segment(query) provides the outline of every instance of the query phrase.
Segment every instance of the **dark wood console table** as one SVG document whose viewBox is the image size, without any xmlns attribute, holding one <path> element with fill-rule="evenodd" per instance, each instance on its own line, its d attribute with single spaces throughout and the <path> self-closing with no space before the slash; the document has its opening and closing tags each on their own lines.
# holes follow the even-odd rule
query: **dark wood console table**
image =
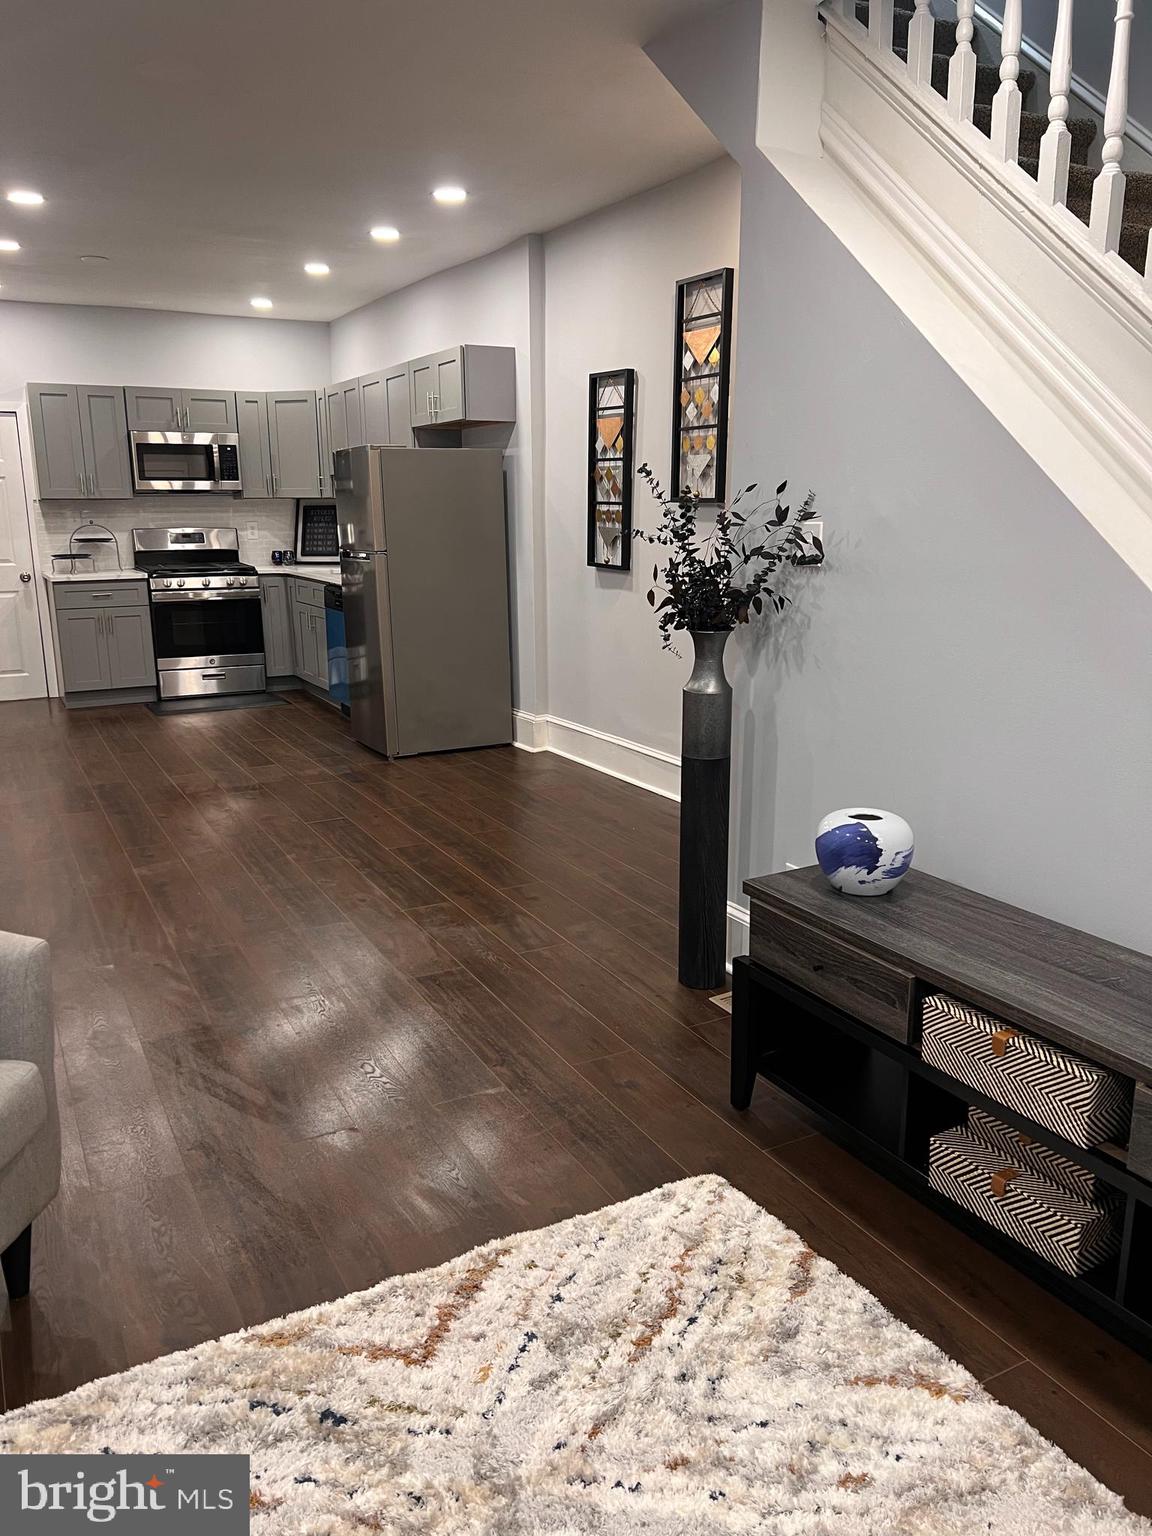
<svg viewBox="0 0 1152 1536">
<path fill-rule="evenodd" d="M 806 1106 L 852 1151 L 1132 1345 L 1152 1353 L 1152 959 L 914 870 L 882 898 L 852 898 L 836 893 L 815 866 L 745 882 L 750 902 L 750 954 L 733 963 L 732 1104 L 747 1109 L 758 1072 Z M 1121 1193 L 1124 1235 L 1119 1254 L 1086 1275 L 1074 1279 L 928 1187 L 928 1139 L 962 1120 L 973 1104 L 1072 1158 Z M 1133 1115 L 1129 1142 L 1083 1150 L 924 1062 L 918 1050 L 922 996 L 938 990 L 1113 1070 L 1133 1081 Z"/>
</svg>

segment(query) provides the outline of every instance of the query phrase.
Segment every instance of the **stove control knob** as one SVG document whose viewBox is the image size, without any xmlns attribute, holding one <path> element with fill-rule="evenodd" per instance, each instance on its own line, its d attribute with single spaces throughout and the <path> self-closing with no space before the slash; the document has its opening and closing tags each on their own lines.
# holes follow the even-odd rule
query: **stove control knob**
<svg viewBox="0 0 1152 1536">
<path fill-rule="evenodd" d="M 210 587 L 211 583 L 211 579 L 205 576 L 202 580 L 202 586 L 206 588 Z"/>
<path fill-rule="evenodd" d="M 176 584 L 180 588 L 184 587 L 185 583 L 184 578 L 178 578 Z"/>
<path fill-rule="evenodd" d="M 239 578 L 239 585 L 246 586 L 248 582 L 248 577 L 242 574 Z"/>
<path fill-rule="evenodd" d="M 168 578 L 163 579 L 163 588 L 172 588 L 172 581 Z"/>
<path fill-rule="evenodd" d="M 228 576 L 226 579 L 226 585 L 230 587 L 235 585 L 235 578 L 232 576 Z"/>
</svg>

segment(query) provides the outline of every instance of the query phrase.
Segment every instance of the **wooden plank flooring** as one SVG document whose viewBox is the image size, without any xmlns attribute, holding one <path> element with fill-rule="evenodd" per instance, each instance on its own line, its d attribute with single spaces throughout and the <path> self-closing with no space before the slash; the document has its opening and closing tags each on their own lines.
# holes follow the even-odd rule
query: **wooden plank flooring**
<svg viewBox="0 0 1152 1536">
<path fill-rule="evenodd" d="M 584 1211 L 690 1173 L 720 1172 L 952 1354 L 1139 1510 L 1152 1514 L 1152 1367 L 843 1152 L 764 1083 L 744 1116 L 727 1106 L 726 1014 L 675 982 L 675 805 L 553 756 L 498 749 L 387 763 L 355 745 L 335 713 L 299 694 L 280 708 L 158 718 L 142 707 L 69 712 L 44 702 L 0 706 L 0 928 L 42 935 L 53 944 L 64 1162 L 61 1196 L 36 1226 L 32 1298 L 8 1306 L 0 1331 L 3 1402 L 9 1407 L 402 1272 L 435 1264 L 481 1241 Z"/>
</svg>

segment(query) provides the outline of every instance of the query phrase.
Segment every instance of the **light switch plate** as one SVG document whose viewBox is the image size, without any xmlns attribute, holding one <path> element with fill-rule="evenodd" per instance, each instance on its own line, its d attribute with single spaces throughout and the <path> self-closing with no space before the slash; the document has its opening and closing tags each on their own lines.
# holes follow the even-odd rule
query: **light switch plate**
<svg viewBox="0 0 1152 1536">
<path fill-rule="evenodd" d="M 794 557 L 792 564 L 798 566 L 814 566 L 824 563 L 824 555 L 808 548 L 804 554 Z M 803 527 L 806 535 L 818 539 L 823 547 L 823 518 L 815 518 L 804 522 Z"/>
</svg>

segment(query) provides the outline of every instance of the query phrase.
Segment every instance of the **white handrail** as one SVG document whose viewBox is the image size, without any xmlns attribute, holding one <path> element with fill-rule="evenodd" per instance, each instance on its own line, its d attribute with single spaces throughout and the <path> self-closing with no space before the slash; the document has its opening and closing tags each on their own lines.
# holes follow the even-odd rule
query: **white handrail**
<svg viewBox="0 0 1152 1536">
<path fill-rule="evenodd" d="M 1126 177 L 1121 169 L 1127 113 L 1130 35 L 1134 11 L 1134 0 L 1117 0 L 1112 59 L 1104 121 L 1103 167 L 1093 185 L 1089 232 L 1098 249 L 1106 253 L 1117 250 L 1122 226 Z"/>
<path fill-rule="evenodd" d="M 1005 162 L 1015 162 L 1018 157 L 1022 99 L 1018 83 L 1020 71 L 1020 51 L 1023 33 L 1023 0 L 1004 0 L 1004 15 L 1001 46 L 1000 84 L 993 99 L 990 136 L 994 152 Z"/>
<path fill-rule="evenodd" d="M 931 0 L 915 0 L 915 13 L 909 25 L 908 40 L 908 65 L 910 77 L 913 83 L 927 86 L 931 86 L 935 35 L 935 19 L 931 10 Z"/>
<path fill-rule="evenodd" d="M 956 48 L 949 64 L 948 91 L 948 107 L 950 115 L 959 122 L 971 122 L 973 115 L 977 69 L 977 59 L 972 44 L 974 33 L 974 12 L 975 0 L 957 0 Z M 1126 0 L 1118 0 L 1122 5 Z"/>
<path fill-rule="evenodd" d="M 1038 184 L 1041 198 L 1050 205 L 1066 204 L 1071 148 L 1071 135 L 1067 125 L 1070 107 L 1070 94 L 1072 74 L 1072 36 L 1074 0 L 1059 0 L 1050 76 L 1049 124 L 1041 140 L 1039 157 Z"/>
</svg>

